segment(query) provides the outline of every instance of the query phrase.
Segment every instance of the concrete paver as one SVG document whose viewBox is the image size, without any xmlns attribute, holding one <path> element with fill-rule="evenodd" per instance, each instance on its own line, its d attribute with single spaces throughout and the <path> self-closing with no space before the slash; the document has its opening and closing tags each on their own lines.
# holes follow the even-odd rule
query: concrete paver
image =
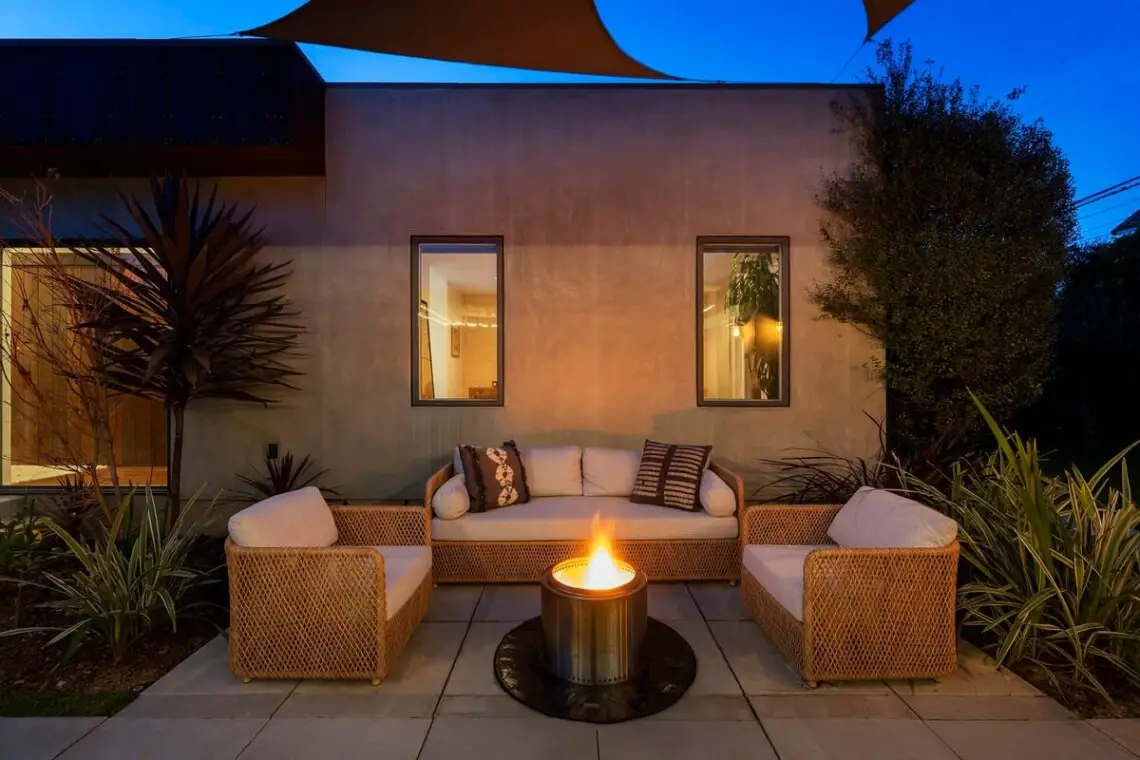
<svg viewBox="0 0 1140 760">
<path fill-rule="evenodd" d="M 1107 736 L 1085 722 L 1072 720 L 1055 721 L 933 721 L 928 724 L 963 760 L 1078 760 L 1084 758 L 1100 760 L 1133 760 L 1132 756 Z"/>
<path fill-rule="evenodd" d="M 190 760 L 234 760 L 266 724 L 266 719 L 230 718 L 133 718 L 116 716 L 105 721 L 60 756 L 61 760 Z"/>
<path fill-rule="evenodd" d="M 540 611 L 537 585 L 440 587 L 430 612 L 390 674 L 377 688 L 365 681 L 255 681 L 246 685 L 229 673 L 224 639 L 219 637 L 174 669 L 119 715 L 110 719 L 0 719 L 0 756 L 32 760 L 149 760 L 219 760 L 312 757 L 445 760 L 464 757 L 585 759 L 734 757 L 780 760 L 954 760 L 1091 757 L 1106 760 L 1140 757 L 1140 721 L 1082 721 L 971 646 L 960 648 L 960 672 L 943 680 L 823 684 L 811 691 L 742 609 L 738 589 L 724 584 L 651 584 L 649 612 L 686 638 L 698 658 L 698 677 L 689 692 L 670 709 L 644 720 L 605 726 L 556 720 L 530 710 L 502 693 L 492 672 L 491 656 L 505 632 Z"/>
<path fill-rule="evenodd" d="M 79 740 L 103 722 L 106 718 L 98 717 L 51 718 L 25 717 L 0 717 L 0 756 L 28 760 L 50 760 Z"/>
</svg>

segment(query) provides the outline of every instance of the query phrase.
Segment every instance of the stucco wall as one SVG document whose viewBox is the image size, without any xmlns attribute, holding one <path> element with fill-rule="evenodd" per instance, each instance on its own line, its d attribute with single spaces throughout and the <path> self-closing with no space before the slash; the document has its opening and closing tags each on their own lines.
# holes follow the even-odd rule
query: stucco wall
<svg viewBox="0 0 1140 760">
<path fill-rule="evenodd" d="M 310 324 L 303 390 L 272 410 L 220 404 L 198 408 L 189 416 L 186 492 L 208 480 L 208 491 L 232 483 L 233 473 L 258 460 L 266 442 L 314 456 L 346 497 L 416 498 L 427 476 L 458 442 L 580 443 L 639 447 L 644 437 L 714 444 L 715 453 L 748 474 L 759 460 L 806 448 L 865 455 L 877 447 L 877 429 L 864 413 L 881 418 L 885 398 L 869 367 L 874 349 L 854 329 L 819 319 L 805 288 L 827 275 L 813 195 L 824 175 L 852 160 L 845 137 L 835 134 L 830 102 L 854 91 L 822 88 L 615 89 L 593 88 L 425 88 L 359 86 L 329 88 L 326 180 L 224 181 L 227 198 L 257 203 L 276 255 L 292 258 L 297 272 L 290 288 Z M 791 405 L 786 408 L 697 408 L 695 401 L 695 240 L 700 235 L 777 235 L 791 237 Z M 503 235 L 505 239 L 505 405 L 501 408 L 410 407 L 411 315 L 409 236 L 414 235 Z M 66 186 L 77 207 L 89 208 L 106 192 L 104 183 Z"/>
</svg>

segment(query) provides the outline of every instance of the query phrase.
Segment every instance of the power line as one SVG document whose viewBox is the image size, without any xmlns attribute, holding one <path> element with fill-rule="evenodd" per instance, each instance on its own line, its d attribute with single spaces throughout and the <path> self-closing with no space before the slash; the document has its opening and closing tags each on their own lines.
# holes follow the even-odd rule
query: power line
<svg viewBox="0 0 1140 760">
<path fill-rule="evenodd" d="M 1130 190 L 1140 185 L 1140 174 L 1077 200 L 1073 204 L 1077 208 L 1101 201 L 1125 191 Z"/>
<path fill-rule="evenodd" d="M 1132 206 L 1136 204 L 1136 199 L 1133 198 L 1116 204 L 1083 217 L 1085 219 L 1091 219 L 1117 209 L 1129 206 Z M 1140 189 L 1140 185 L 1132 188 L 1133 189 Z"/>
</svg>

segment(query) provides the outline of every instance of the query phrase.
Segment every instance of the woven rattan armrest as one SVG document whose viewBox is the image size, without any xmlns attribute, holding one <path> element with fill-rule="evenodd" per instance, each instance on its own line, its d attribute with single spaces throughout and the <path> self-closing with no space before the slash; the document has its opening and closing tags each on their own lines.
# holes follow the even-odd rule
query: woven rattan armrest
<svg viewBox="0 0 1140 760">
<path fill-rule="evenodd" d="M 240 547 L 228 539 L 225 546 L 229 576 L 232 613 L 258 621 L 253 626 L 287 626 L 336 625 L 333 612 L 340 600 L 370 600 L 375 607 L 376 619 L 381 628 L 385 619 L 384 593 L 385 585 L 385 569 L 382 555 L 369 546 L 339 546 L 307 548 Z M 304 621 L 281 614 L 283 609 L 306 610 Z"/>
<path fill-rule="evenodd" d="M 832 635 L 840 635 L 842 630 L 854 627 L 865 630 L 869 627 L 880 629 L 889 637 L 927 621 L 938 622 L 937 630 L 953 629 L 959 545 L 956 541 L 947 546 L 935 548 L 826 548 L 811 552 L 804 562 L 804 626 L 817 629 L 825 626 Z"/>
<path fill-rule="evenodd" d="M 338 546 L 425 546 L 430 544 L 430 511 L 418 506 L 352 506 L 330 506 L 338 532 Z"/>
<path fill-rule="evenodd" d="M 839 509 L 840 505 L 800 505 L 763 504 L 750 506 L 745 510 L 741 532 L 741 544 L 788 545 L 822 545 L 834 543 L 827 537 L 827 530 Z"/>
<path fill-rule="evenodd" d="M 436 492 L 440 487 L 454 476 L 454 470 L 452 462 L 448 464 L 436 471 L 428 480 L 425 489 L 425 494 L 424 507 L 427 514 L 427 518 L 430 522 L 432 511 L 432 500 Z"/>
</svg>

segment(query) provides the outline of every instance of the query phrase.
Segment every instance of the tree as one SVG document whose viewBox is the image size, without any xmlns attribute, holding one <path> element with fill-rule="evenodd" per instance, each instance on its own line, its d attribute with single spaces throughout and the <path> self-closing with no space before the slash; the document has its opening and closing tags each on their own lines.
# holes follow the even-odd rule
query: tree
<svg viewBox="0 0 1140 760">
<path fill-rule="evenodd" d="M 818 199 L 826 213 L 821 225 L 833 279 L 814 286 L 810 294 L 825 316 L 854 325 L 884 346 L 886 362 L 880 370 L 888 393 L 888 430 L 893 446 L 908 451 L 955 430 L 962 432 L 978 424 L 966 391 L 971 389 L 1000 421 L 1039 397 L 1049 367 L 1059 287 L 1076 230 L 1072 183 L 1067 161 L 1041 122 L 1024 123 L 1006 103 L 984 98 L 958 81 L 944 82 L 929 64 L 919 70 L 912 64 L 912 47 L 884 42 L 877 49 L 878 72 L 868 69 L 867 80 L 882 90 L 836 107 L 844 129 L 851 136 L 858 163 L 848 172 L 826 178 Z"/>
<path fill-rule="evenodd" d="M 1055 444 L 1062 454 L 1082 461 L 1099 457 L 1103 452 L 1119 450 L 1140 438 L 1140 406 L 1135 401 L 1136 388 L 1140 387 L 1140 232 L 1084 247 L 1074 255 L 1061 296 L 1056 368 L 1041 404 L 1030 412 L 1028 423 L 1039 430 L 1041 437 Z"/>
<path fill-rule="evenodd" d="M 173 423 L 169 474 L 169 520 L 176 519 L 181 508 L 180 493 L 186 407 L 197 400 L 211 398 L 272 404 L 274 390 L 295 388 L 291 381 L 300 374 L 291 364 L 298 355 L 300 337 L 299 312 L 281 291 L 292 269 L 288 263 L 260 263 L 257 256 L 265 244 L 262 231 L 251 226 L 252 210 L 239 214 L 237 207 L 216 201 L 216 186 L 203 205 L 197 186 L 191 188 L 179 177 L 151 180 L 150 211 L 141 199 L 121 193 L 120 200 L 135 230 L 104 216 L 103 238 L 113 243 L 87 242 L 68 251 L 106 275 L 94 280 L 64 274 L 64 283 L 78 303 L 95 303 L 103 306 L 75 329 L 97 343 L 105 360 L 101 368 L 114 390 L 162 402 Z"/>
</svg>

